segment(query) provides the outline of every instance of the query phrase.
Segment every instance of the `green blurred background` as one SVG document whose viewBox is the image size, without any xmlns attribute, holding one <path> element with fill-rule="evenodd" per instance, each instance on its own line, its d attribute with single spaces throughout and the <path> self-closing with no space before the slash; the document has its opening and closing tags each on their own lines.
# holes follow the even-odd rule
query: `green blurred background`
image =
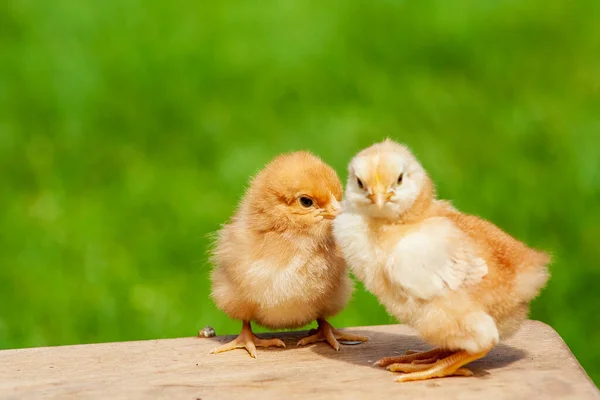
<svg viewBox="0 0 600 400">
<path fill-rule="evenodd" d="M 543 294 L 533 303 L 532 317 L 550 324 L 561 334 L 597 385 L 600 381 L 599 261 L 600 213 L 600 1 L 585 1 L 365 1 L 270 0 L 213 2 L 109 0 L 86 2 L 62 0 L 4 0 L 0 5 L 0 348 L 6 348 L 188 336 L 209 323 L 220 334 L 237 332 L 240 326 L 217 310 L 208 298 L 207 235 L 229 218 L 249 177 L 279 152 L 308 148 L 334 166 L 345 180 L 347 162 L 359 149 L 389 136 L 410 145 L 438 184 L 440 196 L 451 200 L 462 210 L 488 218 L 518 238 L 554 254 L 553 277 Z M 332 321 L 339 326 L 393 323 L 376 299 L 359 286 L 350 306 Z"/>
</svg>

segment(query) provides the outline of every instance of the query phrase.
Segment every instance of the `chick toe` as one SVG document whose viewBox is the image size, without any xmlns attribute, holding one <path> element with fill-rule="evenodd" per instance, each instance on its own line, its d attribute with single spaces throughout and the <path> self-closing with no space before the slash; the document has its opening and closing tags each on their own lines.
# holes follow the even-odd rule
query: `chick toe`
<svg viewBox="0 0 600 400">
<path fill-rule="evenodd" d="M 392 372 L 398 372 L 409 373 L 413 372 L 424 371 L 432 367 L 434 364 L 421 364 L 395 363 L 388 366 L 387 365 L 387 369 Z"/>
<path fill-rule="evenodd" d="M 257 358 L 256 347 L 286 347 L 283 341 L 277 338 L 267 339 L 262 339 L 258 337 L 253 333 L 249 322 L 244 322 L 241 333 L 234 340 L 212 350 L 210 353 L 215 354 L 237 349 L 246 349 L 252 358 Z"/>
<path fill-rule="evenodd" d="M 236 349 L 241 349 L 243 348 L 247 350 L 249 354 L 252 358 L 256 358 L 256 347 L 252 338 L 249 338 L 245 335 L 240 334 L 237 338 L 219 347 L 212 349 L 210 353 L 215 354 L 225 352 Z"/>
<path fill-rule="evenodd" d="M 453 376 L 463 376 L 467 377 L 475 375 L 474 374 L 470 369 L 463 367 L 464 368 L 460 368 L 453 373 Z"/>
<path fill-rule="evenodd" d="M 432 364 L 394 364 L 390 366 L 390 370 L 396 372 L 406 372 L 395 380 L 398 382 L 402 382 L 424 380 L 452 376 L 472 376 L 473 372 L 463 366 L 473 361 L 483 357 L 487 354 L 489 350 L 473 354 L 465 351 L 460 351 L 455 353 Z"/>
<path fill-rule="evenodd" d="M 430 357 L 432 358 L 424 359 L 418 359 L 411 362 L 411 364 L 432 364 L 439 360 L 441 358 L 439 357 Z"/>
<path fill-rule="evenodd" d="M 375 366 L 386 367 L 390 365 L 399 363 L 400 364 L 410 363 L 419 364 L 425 363 L 427 364 L 432 363 L 449 355 L 453 352 L 443 349 L 437 348 L 432 350 L 424 352 L 417 352 L 409 350 L 406 355 L 400 356 L 385 357 L 377 361 L 373 365 Z"/>
<path fill-rule="evenodd" d="M 338 340 L 351 341 L 357 341 L 364 342 L 369 341 L 367 337 L 356 335 L 354 335 L 337 330 L 333 326 L 323 319 L 317 319 L 318 327 L 315 333 L 308 336 L 300 340 L 297 345 L 301 346 L 318 342 L 325 341 L 334 349 L 338 351 L 340 347 Z"/>
<path fill-rule="evenodd" d="M 284 342 L 280 339 L 278 338 L 266 339 L 262 339 L 255 336 L 254 337 L 254 344 L 258 347 L 264 347 L 262 348 L 271 347 L 281 347 L 285 348 L 286 346 Z"/>
<path fill-rule="evenodd" d="M 297 344 L 297 346 L 302 346 L 319 342 L 326 341 L 337 351 L 339 350 L 340 346 L 332 331 L 328 329 L 320 329 L 316 331 L 318 332 L 301 339 Z"/>
</svg>

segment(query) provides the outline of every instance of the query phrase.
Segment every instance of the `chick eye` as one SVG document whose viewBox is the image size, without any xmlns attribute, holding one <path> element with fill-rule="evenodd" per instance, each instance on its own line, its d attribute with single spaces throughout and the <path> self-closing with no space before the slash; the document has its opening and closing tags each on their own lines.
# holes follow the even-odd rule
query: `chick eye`
<svg viewBox="0 0 600 400">
<path fill-rule="evenodd" d="M 308 208 L 312 207 L 314 203 L 313 200 L 307 197 L 303 196 L 304 197 L 300 197 L 299 201 L 300 203 L 303 207 Z"/>
<path fill-rule="evenodd" d="M 403 179 L 403 173 L 401 173 L 398 178 L 397 183 L 399 186 L 402 183 Z"/>
<path fill-rule="evenodd" d="M 357 180 L 357 184 L 360 189 L 364 189 L 364 186 L 362 182 L 358 177 Z"/>
</svg>

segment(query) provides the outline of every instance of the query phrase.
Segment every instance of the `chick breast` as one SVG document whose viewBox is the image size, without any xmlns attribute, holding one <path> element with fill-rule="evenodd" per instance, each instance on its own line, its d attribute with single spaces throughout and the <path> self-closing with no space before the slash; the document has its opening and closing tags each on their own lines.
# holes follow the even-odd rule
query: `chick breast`
<svg viewBox="0 0 600 400">
<path fill-rule="evenodd" d="M 296 238 L 292 241 L 276 235 L 269 238 L 271 251 L 256 252 L 256 245 L 251 237 L 245 234 L 239 222 L 226 226 L 223 230 L 215 252 L 215 268 L 212 274 L 212 297 L 218 307 L 231 317 L 240 320 L 255 321 L 261 325 L 274 329 L 293 328 L 301 327 L 320 317 L 325 318 L 338 313 L 345 305 L 351 296 L 352 282 L 348 276 L 346 264 L 340 254 L 332 247 L 316 247 L 311 238 Z"/>
</svg>

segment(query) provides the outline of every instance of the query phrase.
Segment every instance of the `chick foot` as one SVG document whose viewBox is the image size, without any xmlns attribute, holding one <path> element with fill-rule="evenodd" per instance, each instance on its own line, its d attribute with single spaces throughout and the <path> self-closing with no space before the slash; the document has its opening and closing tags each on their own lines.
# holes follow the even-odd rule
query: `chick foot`
<svg viewBox="0 0 600 400">
<path fill-rule="evenodd" d="M 464 365 L 483 357 L 490 351 L 488 350 L 481 352 L 472 354 L 465 351 L 459 351 L 438 360 L 432 363 L 414 363 L 419 360 L 406 361 L 390 364 L 387 368 L 393 372 L 403 372 L 406 373 L 395 380 L 398 382 L 402 382 L 423 380 L 451 376 L 471 376 L 474 374 L 467 368 L 463 368 Z M 432 352 L 418 353 L 418 355 L 432 359 L 443 351 L 439 351 L 436 355 L 431 356 Z M 404 357 L 416 356 L 417 354 L 412 354 Z"/>
<path fill-rule="evenodd" d="M 386 367 L 393 364 L 429 364 L 435 362 L 454 353 L 451 351 L 437 348 L 432 350 L 424 352 L 418 352 L 410 350 L 405 353 L 407 355 L 390 357 L 385 357 L 375 362 L 373 365 L 376 366 Z"/>
<path fill-rule="evenodd" d="M 409 364 L 396 363 L 391 365 L 386 368 L 392 372 L 414 373 L 415 372 L 426 371 L 434 366 L 434 364 L 417 364 L 413 363 Z M 472 376 L 474 373 L 467 368 L 460 368 L 450 375 L 454 376 Z"/>
<path fill-rule="evenodd" d="M 251 357 L 256 358 L 256 347 L 286 347 L 283 341 L 277 338 L 269 339 L 262 339 L 256 336 L 252 331 L 250 322 L 244 322 L 241 332 L 236 339 L 212 350 L 210 353 L 213 354 L 221 353 L 235 349 L 245 348 Z"/>
<path fill-rule="evenodd" d="M 315 333 L 302 339 L 298 342 L 297 346 L 301 346 L 318 342 L 325 341 L 331 345 L 337 352 L 340 347 L 338 340 L 357 341 L 364 342 L 369 341 L 367 337 L 349 334 L 336 329 L 324 319 L 317 319 L 318 327 Z"/>
</svg>

